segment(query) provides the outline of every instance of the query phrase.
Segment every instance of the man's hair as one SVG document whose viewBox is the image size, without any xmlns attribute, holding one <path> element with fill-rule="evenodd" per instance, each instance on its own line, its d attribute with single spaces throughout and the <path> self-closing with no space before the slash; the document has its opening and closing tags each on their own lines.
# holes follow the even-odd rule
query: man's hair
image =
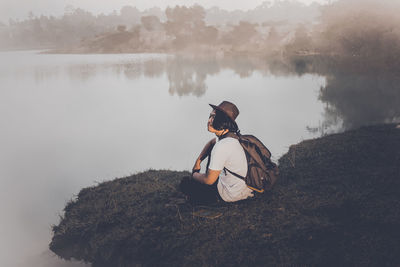
<svg viewBox="0 0 400 267">
<path fill-rule="evenodd" d="M 219 130 L 227 129 L 231 132 L 236 132 L 238 131 L 238 127 L 237 126 L 224 112 L 217 110 L 215 110 L 215 117 L 214 117 L 212 125 L 214 129 Z"/>
</svg>

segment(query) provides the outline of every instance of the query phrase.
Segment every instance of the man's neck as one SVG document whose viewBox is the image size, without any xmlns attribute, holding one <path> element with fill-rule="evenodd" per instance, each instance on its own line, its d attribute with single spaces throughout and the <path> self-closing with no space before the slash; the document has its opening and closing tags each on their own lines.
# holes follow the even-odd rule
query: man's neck
<svg viewBox="0 0 400 267">
<path fill-rule="evenodd" d="M 220 140 L 226 137 L 228 137 L 232 135 L 234 135 L 234 133 L 233 133 L 228 130 L 224 131 L 221 135 L 218 136 L 218 140 Z"/>
<path fill-rule="evenodd" d="M 216 136 L 219 138 L 223 136 L 229 132 L 229 130 L 225 129 L 223 130 L 222 130 L 215 132 Z"/>
</svg>

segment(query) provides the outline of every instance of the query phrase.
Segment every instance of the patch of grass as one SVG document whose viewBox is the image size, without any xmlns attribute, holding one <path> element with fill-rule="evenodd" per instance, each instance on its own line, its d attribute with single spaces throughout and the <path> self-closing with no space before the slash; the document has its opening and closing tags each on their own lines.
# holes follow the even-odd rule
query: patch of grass
<svg viewBox="0 0 400 267">
<path fill-rule="evenodd" d="M 161 170 L 152 170 L 128 177 L 102 183 L 97 186 L 82 189 L 76 199 L 67 204 L 64 215 L 59 224 L 53 227 L 53 236 L 50 249 L 65 260 L 73 258 L 91 263 L 95 266 L 232 266 L 344 266 L 397 266 L 400 262 L 400 130 L 393 125 L 380 125 L 306 141 L 293 146 L 279 161 L 281 176 L 273 191 L 258 195 L 254 199 L 233 203 L 222 203 L 206 208 L 223 214 L 219 218 L 209 219 L 194 216 L 195 212 L 202 208 L 175 201 L 181 195 L 177 189 L 180 179 L 190 173 Z"/>
</svg>

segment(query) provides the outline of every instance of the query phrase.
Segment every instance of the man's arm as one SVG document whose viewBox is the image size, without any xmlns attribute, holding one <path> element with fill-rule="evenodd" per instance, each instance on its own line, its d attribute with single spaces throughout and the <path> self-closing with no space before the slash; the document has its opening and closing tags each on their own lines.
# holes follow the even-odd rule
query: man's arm
<svg viewBox="0 0 400 267">
<path fill-rule="evenodd" d="M 212 149 L 214 146 L 216 142 L 216 138 L 213 138 L 206 144 L 196 160 L 194 165 L 192 169 L 192 171 L 201 169 L 200 168 L 200 165 L 203 160 L 210 154 Z"/>
<path fill-rule="evenodd" d="M 221 171 L 214 170 L 208 169 L 206 174 L 200 173 L 193 173 L 192 178 L 200 182 L 205 184 L 212 185 L 218 178 Z"/>
</svg>

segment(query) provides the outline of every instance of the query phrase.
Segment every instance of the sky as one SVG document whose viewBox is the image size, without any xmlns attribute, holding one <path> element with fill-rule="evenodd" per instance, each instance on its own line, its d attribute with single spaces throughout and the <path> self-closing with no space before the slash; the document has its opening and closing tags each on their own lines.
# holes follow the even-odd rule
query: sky
<svg viewBox="0 0 400 267">
<path fill-rule="evenodd" d="M 0 21 L 7 22 L 9 18 L 18 19 L 23 19 L 27 17 L 30 11 L 32 11 L 34 15 L 48 15 L 59 16 L 63 14 L 66 6 L 71 5 L 76 8 L 81 8 L 89 11 L 95 14 L 103 13 L 108 14 L 114 10 L 119 11 L 123 6 L 128 5 L 135 6 L 140 10 L 142 10 L 156 6 L 164 9 L 168 6 L 183 5 L 190 6 L 197 3 L 206 8 L 217 6 L 223 9 L 230 10 L 240 9 L 243 10 L 253 9 L 267 0 L 112 0 L 114 1 L 106 0 L 0 0 Z M 329 2 L 329 0 L 297 0 L 307 5 L 313 2 L 324 3 Z M 269 0 L 270 3 L 277 0 Z"/>
</svg>

